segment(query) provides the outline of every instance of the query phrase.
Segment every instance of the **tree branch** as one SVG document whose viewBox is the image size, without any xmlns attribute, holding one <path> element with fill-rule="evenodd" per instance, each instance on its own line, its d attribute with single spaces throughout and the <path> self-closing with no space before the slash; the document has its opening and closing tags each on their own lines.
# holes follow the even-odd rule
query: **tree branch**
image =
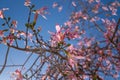
<svg viewBox="0 0 120 80">
<path fill-rule="evenodd" d="M 7 61 L 10 48 L 9 46 L 6 53 L 6 54 L 4 63 L 2 69 L 0 70 L 0 74 L 1 74 L 6 66 Z"/>
</svg>

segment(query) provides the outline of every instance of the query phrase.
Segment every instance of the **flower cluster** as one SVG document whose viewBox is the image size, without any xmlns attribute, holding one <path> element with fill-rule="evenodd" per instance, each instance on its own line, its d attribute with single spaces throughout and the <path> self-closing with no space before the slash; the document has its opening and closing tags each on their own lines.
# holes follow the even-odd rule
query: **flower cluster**
<svg viewBox="0 0 120 80">
<path fill-rule="evenodd" d="M 65 39 L 71 40 L 75 39 L 80 38 L 80 35 L 83 34 L 83 31 L 79 31 L 79 27 L 77 26 L 76 25 L 73 29 L 73 27 L 69 27 L 65 28 L 66 27 L 61 27 L 61 26 L 57 24 L 56 27 L 56 33 L 50 32 L 49 32 L 51 35 L 51 41 L 50 39 L 51 43 L 52 46 L 57 46 L 59 44 L 64 44 L 65 43 Z"/>
</svg>

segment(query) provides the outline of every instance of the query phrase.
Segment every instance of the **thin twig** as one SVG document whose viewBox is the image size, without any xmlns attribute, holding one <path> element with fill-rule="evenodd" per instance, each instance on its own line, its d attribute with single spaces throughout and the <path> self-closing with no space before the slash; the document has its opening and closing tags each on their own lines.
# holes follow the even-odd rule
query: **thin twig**
<svg viewBox="0 0 120 80">
<path fill-rule="evenodd" d="M 6 54 L 4 63 L 2 69 L 0 71 L 0 75 L 2 73 L 6 66 L 7 60 L 8 60 L 8 56 L 10 48 L 9 46 L 6 53 Z"/>
</svg>

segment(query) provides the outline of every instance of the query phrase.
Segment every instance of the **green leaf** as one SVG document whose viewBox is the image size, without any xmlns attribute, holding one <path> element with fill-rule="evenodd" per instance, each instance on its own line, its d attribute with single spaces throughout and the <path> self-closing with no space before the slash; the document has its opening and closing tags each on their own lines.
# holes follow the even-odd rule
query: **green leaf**
<svg viewBox="0 0 120 80">
<path fill-rule="evenodd" d="M 32 25 L 33 24 L 34 27 L 36 25 L 36 21 L 33 21 Z"/>
<path fill-rule="evenodd" d="M 68 51 L 64 50 L 65 54 L 68 55 L 69 54 Z"/>
<path fill-rule="evenodd" d="M 35 23 L 29 23 L 31 24 L 26 23 L 25 26 L 33 30 L 34 28 Z"/>
<path fill-rule="evenodd" d="M 27 27 L 31 26 L 27 23 L 24 25 Z"/>
<path fill-rule="evenodd" d="M 33 31 L 34 27 L 33 24 L 30 24 L 30 27 Z"/>
<path fill-rule="evenodd" d="M 97 80 L 97 75 L 94 75 L 93 78 L 93 80 Z"/>
<path fill-rule="evenodd" d="M 71 44 L 67 44 L 66 47 L 72 46 L 71 45 Z"/>
</svg>

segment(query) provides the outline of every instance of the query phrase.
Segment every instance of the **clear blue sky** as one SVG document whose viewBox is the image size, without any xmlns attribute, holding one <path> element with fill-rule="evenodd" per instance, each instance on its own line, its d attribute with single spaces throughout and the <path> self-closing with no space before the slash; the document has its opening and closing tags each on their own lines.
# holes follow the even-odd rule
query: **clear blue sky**
<svg viewBox="0 0 120 80">
<path fill-rule="evenodd" d="M 61 4 L 66 5 L 63 10 L 63 11 L 59 13 L 57 9 L 52 9 L 52 6 L 53 2 L 62 1 L 60 0 L 31 0 L 32 3 L 36 5 L 35 8 L 36 9 L 38 9 L 44 6 L 47 6 L 48 7 L 48 11 L 49 13 L 50 14 L 46 15 L 47 19 L 48 20 L 46 20 L 39 16 L 39 18 L 37 22 L 37 26 L 42 26 L 42 30 L 41 34 L 45 40 L 49 40 L 49 37 L 48 30 L 51 31 L 55 31 L 55 25 L 58 24 L 62 24 L 68 19 L 70 11 L 72 10 L 70 9 L 69 9 L 68 5 L 69 3 L 68 2 L 64 3 L 66 2 L 61 2 Z M 9 10 L 7 11 L 5 11 L 5 15 L 11 17 L 11 19 L 19 21 L 18 22 L 18 29 L 23 30 L 25 29 L 25 25 L 24 27 L 26 20 L 27 22 L 28 10 L 29 9 L 24 6 L 24 1 L 26 0 L 0 0 L 0 9 L 5 8 L 9 8 Z M 23 64 L 23 63 L 28 56 L 30 54 L 27 54 L 24 52 L 12 49 L 11 48 L 8 60 L 8 63 L 6 64 Z M 18 68 L 20 67 L 12 67 L 10 68 L 6 68 L 3 73 L 4 74 L 0 75 L 0 80 L 10 80 L 10 72 L 12 72 Z M 5 55 L 4 55 L 6 52 L 7 47 L 3 45 L 0 44 L 0 65 L 2 64 L 4 60 L 3 60 Z M 34 60 L 37 56 L 38 55 L 34 55 L 31 59 L 31 62 L 28 63 L 28 67 L 32 62 L 32 60 Z M 0 18 L 0 25 L 1 25 L 3 21 Z M 0 27 L 1 30 L 3 28 L 1 27 Z M 68 0 L 63 0 L 66 1 Z M 105 0 L 107 1 L 109 1 L 107 0 Z M 110 1 L 112 0 L 109 0 Z"/>
</svg>

